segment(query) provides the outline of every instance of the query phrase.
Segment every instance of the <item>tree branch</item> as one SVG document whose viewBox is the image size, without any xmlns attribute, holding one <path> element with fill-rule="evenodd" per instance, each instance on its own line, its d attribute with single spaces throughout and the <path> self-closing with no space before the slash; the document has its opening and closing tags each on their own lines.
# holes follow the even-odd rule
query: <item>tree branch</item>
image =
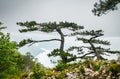
<svg viewBox="0 0 120 79">
<path fill-rule="evenodd" d="M 98 37 L 100 36 L 93 36 L 95 37 L 91 37 L 90 40 L 90 41 Z"/>
<path fill-rule="evenodd" d="M 91 53 L 87 53 L 82 56 L 76 58 L 83 58 L 88 55 L 95 53 L 93 52 L 89 52 Z"/>
<path fill-rule="evenodd" d="M 86 48 L 91 50 L 91 47 L 83 46 L 80 47 L 82 48 Z"/>
<path fill-rule="evenodd" d="M 50 39 L 48 40 L 43 40 L 37 41 L 35 40 L 31 40 L 31 44 L 28 46 L 30 46 L 38 42 L 44 42 L 55 41 L 62 41 L 59 39 Z"/>
</svg>

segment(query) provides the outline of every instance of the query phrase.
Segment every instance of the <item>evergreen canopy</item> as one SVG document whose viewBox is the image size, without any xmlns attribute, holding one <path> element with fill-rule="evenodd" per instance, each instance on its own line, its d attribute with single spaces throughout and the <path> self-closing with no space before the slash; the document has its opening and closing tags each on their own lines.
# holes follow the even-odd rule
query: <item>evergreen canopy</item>
<svg viewBox="0 0 120 79">
<path fill-rule="evenodd" d="M 60 39 L 55 39 L 41 40 L 38 41 L 30 39 L 25 39 L 19 43 L 20 46 L 24 46 L 25 44 L 32 43 L 29 45 L 39 42 L 44 42 L 55 41 L 59 41 L 60 43 L 60 47 L 59 49 L 55 49 L 48 55 L 51 56 L 60 56 L 62 60 L 63 63 L 66 63 L 74 60 L 75 58 L 75 56 L 74 55 L 64 51 L 64 48 L 65 36 L 67 36 L 69 35 L 65 35 L 63 31 L 61 30 L 63 29 L 67 29 L 71 31 L 77 31 L 82 29 L 85 27 L 77 25 L 76 23 L 70 22 L 64 21 L 66 22 L 61 22 L 57 23 L 55 22 L 41 23 L 37 23 L 34 21 L 27 22 L 29 21 L 25 22 L 18 22 L 17 24 L 25 28 L 18 30 L 21 32 L 36 31 L 46 32 L 48 33 L 52 32 L 56 32 L 60 35 Z"/>
<path fill-rule="evenodd" d="M 94 5 L 94 9 L 92 11 L 95 15 L 100 16 L 103 14 L 107 14 L 109 11 L 113 11 L 118 9 L 117 4 L 119 4 L 120 2 L 120 0 L 99 0 L 99 3 L 96 2 Z"/>
<path fill-rule="evenodd" d="M 75 46 L 71 47 L 68 51 L 73 51 L 71 50 L 78 49 L 76 50 L 81 52 L 82 53 L 78 53 L 83 55 L 79 55 L 81 56 L 77 58 L 92 58 L 97 57 L 97 59 L 104 59 L 102 55 L 110 55 L 108 53 L 114 54 L 119 53 L 120 53 L 120 51 L 113 51 L 109 48 L 102 47 L 103 45 L 107 46 L 105 45 L 110 45 L 110 42 L 104 40 L 100 40 L 100 38 L 98 39 L 96 38 L 103 36 L 104 35 L 102 30 L 96 30 L 98 31 L 90 30 L 92 31 L 87 31 L 77 32 L 70 34 L 73 36 L 78 35 L 87 36 L 85 37 L 77 37 L 77 41 L 82 41 L 82 42 L 90 45 L 90 47 L 86 46 L 81 46 L 79 47 Z M 85 51 L 83 52 L 80 51 L 83 51 L 84 48 L 87 48 L 88 50 L 87 54 Z"/>
</svg>

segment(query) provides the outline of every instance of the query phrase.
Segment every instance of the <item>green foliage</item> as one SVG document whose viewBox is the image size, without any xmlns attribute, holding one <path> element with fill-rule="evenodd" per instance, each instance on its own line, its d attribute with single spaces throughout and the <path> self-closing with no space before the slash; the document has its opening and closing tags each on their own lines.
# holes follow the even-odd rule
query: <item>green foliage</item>
<svg viewBox="0 0 120 79">
<path fill-rule="evenodd" d="M 82 51 L 84 50 L 80 47 L 74 46 L 71 47 L 67 49 L 68 53 L 70 51 L 77 50 L 77 52 L 79 52 L 84 53 Z"/>
<path fill-rule="evenodd" d="M 53 73 L 54 68 L 52 69 L 53 68 L 49 69 L 46 69 L 45 72 L 46 73 L 46 77 L 49 77 L 55 75 L 54 71 Z"/>
<path fill-rule="evenodd" d="M 18 31 L 22 32 L 25 32 L 38 30 L 38 28 L 34 26 L 38 24 L 34 21 L 28 22 L 28 21 L 24 23 L 20 22 L 18 22 L 17 25 L 19 25 L 23 27 L 27 26 L 25 27 L 28 29 L 22 29 Z"/>
<path fill-rule="evenodd" d="M 82 26 L 77 25 L 76 23 L 70 22 L 64 21 L 66 22 L 59 22 L 58 24 L 55 22 L 42 23 L 38 23 L 34 21 L 29 21 L 31 22 L 25 21 L 27 22 L 18 22 L 17 25 L 19 25 L 23 27 L 27 27 L 24 29 L 18 30 L 21 32 L 35 31 L 39 31 L 48 32 L 53 32 L 60 28 L 60 29 L 65 28 L 66 28 L 73 31 L 85 28 Z"/>
<path fill-rule="evenodd" d="M 79 69 L 82 74 L 85 73 L 85 70 L 83 66 L 79 66 L 81 67 Z"/>
<path fill-rule="evenodd" d="M 106 14 L 110 11 L 113 11 L 118 9 L 117 6 L 118 3 L 119 5 L 120 1 L 120 0 L 99 0 L 99 3 L 96 2 L 94 5 L 94 9 L 91 11 L 95 14 L 93 15 L 101 16 L 102 14 Z"/>
<path fill-rule="evenodd" d="M 61 71 L 61 73 L 54 78 L 59 79 L 64 79 L 66 74 L 66 72 L 65 71 Z"/>
<path fill-rule="evenodd" d="M 4 73 L 0 73 L 0 78 L 2 79 L 6 79 L 8 75 L 9 74 Z"/>
<path fill-rule="evenodd" d="M 111 64 L 109 67 L 109 71 L 113 72 L 112 73 L 112 76 L 117 76 L 117 73 L 120 73 L 120 64 Z"/>
<path fill-rule="evenodd" d="M 95 63 L 91 60 L 86 60 L 83 62 L 84 66 L 87 66 L 85 67 L 90 68 L 90 64 L 94 64 Z"/>
<path fill-rule="evenodd" d="M 21 47 L 32 42 L 33 41 L 29 39 L 25 39 L 20 42 L 19 43 L 19 47 Z"/>
<path fill-rule="evenodd" d="M 96 39 L 92 39 L 94 40 L 91 40 L 91 42 L 97 44 L 110 45 L 110 42 L 102 40 Z M 76 39 L 80 41 L 81 40 L 85 43 L 89 43 L 89 40 L 91 39 L 84 38 L 78 38 Z"/>
<path fill-rule="evenodd" d="M 98 71 L 99 70 L 101 65 L 95 64 L 93 66 L 95 71 Z"/>
<path fill-rule="evenodd" d="M 60 56 L 60 50 L 59 49 L 55 49 L 50 53 L 48 54 L 49 58 L 51 56 Z"/>
<path fill-rule="evenodd" d="M 111 79 L 113 76 L 117 78 L 115 79 L 118 79 L 118 73 L 120 73 L 119 68 L 120 68 L 120 64 L 115 64 L 113 63 L 118 61 L 114 61 L 98 60 L 93 61 L 95 60 L 86 60 L 82 62 L 68 64 L 60 63 L 59 62 L 59 66 L 56 67 L 51 69 L 44 70 L 45 74 L 46 75 L 43 75 L 41 79 L 55 79 L 53 78 L 58 79 L 65 79 L 69 76 L 66 74 L 70 74 L 74 76 L 77 76 L 77 78 L 83 79 L 85 75 L 85 77 L 86 79 L 87 77 L 92 79 L 102 77 L 100 78 L 104 79 L 105 77 L 105 75 L 110 75 Z M 84 74 L 88 72 L 89 72 L 89 75 L 86 75 Z M 93 78 L 93 76 L 97 76 L 95 77 Z M 35 79 L 33 78 L 31 77 L 31 79 Z M 112 73 L 111 75 L 109 74 Z M 37 70 L 39 70 L 38 68 Z"/>
<path fill-rule="evenodd" d="M 3 34 L 1 31 L 1 30 L 7 28 L 1 25 L 4 23 L 0 22 L 0 35 L 4 35 Z"/>
<path fill-rule="evenodd" d="M 64 63 L 61 62 L 60 61 L 56 67 L 57 72 L 58 71 L 62 71 L 68 67 L 68 65 Z"/>
<path fill-rule="evenodd" d="M 111 60 L 111 64 L 117 64 L 116 60 Z"/>
<path fill-rule="evenodd" d="M 25 65 L 24 71 L 28 72 L 29 70 L 30 72 L 31 68 L 32 70 L 35 64 L 35 61 L 33 61 L 33 57 L 28 51 L 24 57 L 23 55 L 23 61 L 24 67 Z"/>
<path fill-rule="evenodd" d="M 26 72 L 26 69 L 29 69 L 29 71 L 34 67 L 35 63 L 33 60 L 33 57 L 29 54 L 31 53 L 27 53 L 27 55 L 21 55 L 18 51 L 18 44 L 14 41 L 10 41 L 10 34 L 6 34 L 2 33 L 1 35 L 0 33 L 0 78 L 3 79 L 13 79 L 11 78 L 19 79 L 21 75 L 21 72 L 22 74 L 25 70 Z M 4 29 L 2 28 L 0 28 L 0 29 Z"/>
<path fill-rule="evenodd" d="M 21 64 L 21 62 L 20 64 L 21 60 L 21 57 L 22 55 L 21 56 L 17 50 L 17 43 L 13 41 L 11 43 L 9 34 L 5 34 L 7 35 L 3 34 L 1 35 L 0 36 L 0 74 L 1 72 L 0 78 L 4 77 L 7 78 L 8 76 L 11 77 L 15 75 L 18 76 L 18 74 L 22 71 L 18 68 L 23 66 Z M 20 58 L 18 58 L 19 56 Z"/>
<path fill-rule="evenodd" d="M 0 22 L 0 27 L 2 24 L 2 22 Z"/>
<path fill-rule="evenodd" d="M 21 78 L 23 79 L 27 77 L 28 77 L 28 72 L 22 72 L 20 75 Z"/>
<path fill-rule="evenodd" d="M 103 36 L 104 35 L 102 30 L 95 30 L 97 31 L 91 30 L 87 30 L 85 31 L 79 32 L 75 32 L 70 35 L 73 36 L 80 35 L 89 36 L 87 35 L 92 36 Z"/>
<path fill-rule="evenodd" d="M 97 64 L 95 61 L 91 60 L 86 60 L 83 62 L 84 66 L 86 66 L 87 68 L 91 68 L 95 71 L 98 71 L 100 68 L 101 64 Z"/>
<path fill-rule="evenodd" d="M 31 39 L 24 40 L 19 43 L 19 46 L 23 46 L 29 43 L 31 43 L 31 45 L 38 42 L 44 42 L 55 41 L 59 41 L 60 43 L 60 48 L 58 49 L 52 50 L 54 51 L 47 55 L 50 56 L 55 56 L 53 57 L 57 56 L 61 56 L 60 57 L 64 63 L 70 62 L 75 60 L 76 59 L 76 55 L 71 54 L 68 52 L 64 51 L 64 46 L 65 36 L 69 36 L 67 35 L 65 35 L 63 31 L 62 33 L 62 29 L 67 29 L 71 31 L 75 31 L 83 29 L 85 27 L 75 24 L 77 23 L 70 22 L 66 22 L 68 21 L 62 22 L 62 21 L 58 23 L 54 22 L 42 23 L 38 23 L 34 21 L 29 21 L 31 22 L 25 21 L 27 22 L 18 22 L 17 25 L 19 25 L 24 28 L 19 30 L 21 32 L 37 31 L 45 32 L 47 33 L 52 32 L 56 32 L 60 35 L 60 39 L 57 39 L 43 40 L 38 41 L 34 40 L 29 40 Z"/>
<path fill-rule="evenodd" d="M 17 25 L 29 27 L 27 28 L 31 28 L 37 24 L 35 21 L 32 21 L 28 22 L 28 21 L 24 23 L 20 22 L 18 22 Z"/>
<path fill-rule="evenodd" d="M 76 36 L 81 35 L 85 37 L 77 37 L 77 41 L 83 41 L 81 42 L 91 45 L 89 46 L 84 46 L 86 45 L 82 46 L 78 46 L 80 47 L 74 46 L 69 48 L 68 51 L 73 51 L 74 49 L 78 51 L 79 52 L 81 52 L 77 54 L 82 54 L 78 57 L 76 58 L 87 59 L 85 58 L 89 59 L 87 58 L 92 59 L 90 58 L 94 59 L 92 58 L 97 57 L 97 59 L 105 59 L 101 56 L 104 55 L 108 55 L 108 53 L 114 54 L 119 53 L 120 53 L 120 51 L 114 51 L 109 48 L 104 48 L 100 46 L 105 45 L 107 45 L 105 46 L 110 45 L 110 42 L 104 40 L 100 40 L 100 38 L 98 39 L 96 38 L 103 36 L 104 35 L 102 30 L 98 30 L 94 31 L 95 30 L 88 30 L 90 31 L 86 30 L 86 31 L 79 32 L 75 32 L 71 34 L 71 36 L 75 36 L 78 35 Z M 89 52 L 84 51 L 84 49 L 88 49 L 89 51 Z"/>
<path fill-rule="evenodd" d="M 59 56 L 63 58 L 67 58 L 66 59 L 67 64 L 69 62 L 77 60 L 76 59 L 76 55 L 75 55 L 71 53 L 65 52 L 58 49 L 54 49 L 51 53 L 48 54 L 49 58 L 51 56 L 55 56 L 53 57 L 58 56 Z M 63 61 L 65 60 L 61 60 Z M 65 62 L 63 62 L 63 63 L 64 63 Z"/>
<path fill-rule="evenodd" d="M 13 57 L 17 57 L 15 56 L 16 54 L 19 55 L 19 53 L 17 51 L 17 43 L 15 42 L 10 42 L 10 38 L 8 33 L 7 35 L 1 35 L 0 40 L 0 61 L 1 59 L 0 66 L 0 72 L 7 70 L 10 66 L 15 65 L 14 60 L 15 62 L 15 58 L 13 61 Z"/>
<path fill-rule="evenodd" d="M 42 79 L 45 75 L 45 71 L 43 67 L 42 68 L 38 62 L 37 65 L 36 63 L 33 69 L 33 76 L 32 74 L 33 79 Z"/>
</svg>

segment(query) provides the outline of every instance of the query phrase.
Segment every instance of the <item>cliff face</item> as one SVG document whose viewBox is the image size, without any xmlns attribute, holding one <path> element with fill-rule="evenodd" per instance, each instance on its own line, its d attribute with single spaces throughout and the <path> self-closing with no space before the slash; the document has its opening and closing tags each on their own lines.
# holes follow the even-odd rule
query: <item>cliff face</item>
<svg viewBox="0 0 120 79">
<path fill-rule="evenodd" d="M 68 64 L 59 63 L 55 68 L 47 69 L 46 68 L 43 72 L 43 69 L 41 73 L 41 70 L 39 73 L 35 73 L 33 72 L 30 76 L 29 74 L 29 79 L 35 79 L 32 76 L 36 74 L 41 77 L 37 79 L 120 79 L 120 62 L 115 60 L 108 61 L 108 60 L 84 60 L 86 61 L 76 63 Z M 37 71 L 39 71 L 38 69 Z M 43 73 L 44 71 L 44 75 Z"/>
<path fill-rule="evenodd" d="M 120 79 L 120 62 L 119 62 L 115 60 L 108 61 L 104 60 L 105 61 L 101 60 L 94 61 L 92 60 L 86 60 L 83 62 L 75 63 L 66 65 L 62 64 L 59 65 L 59 64 L 56 66 L 57 67 L 50 70 L 53 72 L 53 75 L 49 76 L 51 75 L 47 74 L 46 79 Z"/>
</svg>

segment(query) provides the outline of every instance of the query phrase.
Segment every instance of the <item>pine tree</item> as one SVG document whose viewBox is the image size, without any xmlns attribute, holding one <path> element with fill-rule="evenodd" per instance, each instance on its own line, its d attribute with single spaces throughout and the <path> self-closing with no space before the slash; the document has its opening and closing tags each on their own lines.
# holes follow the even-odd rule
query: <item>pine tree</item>
<svg viewBox="0 0 120 79">
<path fill-rule="evenodd" d="M 74 46 L 69 49 L 68 51 L 72 51 L 72 50 L 76 49 L 81 52 L 79 57 L 76 58 L 92 58 L 97 57 L 97 59 L 106 59 L 102 57 L 104 56 L 101 55 L 108 55 L 109 53 L 112 54 L 120 53 L 120 51 L 113 51 L 109 48 L 107 48 L 103 47 L 105 48 L 101 47 L 103 46 L 107 45 L 106 46 L 110 45 L 110 42 L 104 40 L 100 40 L 100 38 L 98 37 L 100 37 L 104 35 L 102 30 L 96 30 L 98 31 L 90 30 L 92 31 L 87 31 L 77 32 L 70 34 L 73 36 L 80 35 L 87 36 L 85 37 L 77 37 L 77 41 L 82 41 L 84 43 L 89 44 L 89 46 L 82 46 L 78 47 Z M 83 53 L 83 49 L 85 49 L 85 48 L 89 50 L 88 51 L 87 54 L 85 50 Z M 99 38 L 98 40 L 97 38 L 98 38 Z"/>
<path fill-rule="evenodd" d="M 42 40 L 36 41 L 38 40 L 27 39 L 26 41 L 26 39 L 20 42 L 19 44 L 20 46 L 24 46 L 26 44 L 30 43 L 30 45 L 35 44 L 33 43 L 44 42 L 55 41 L 59 41 L 60 43 L 60 48 L 58 49 L 53 50 L 49 55 L 50 56 L 60 56 L 62 60 L 63 63 L 66 63 L 71 61 L 74 60 L 75 56 L 74 55 L 64 51 L 64 48 L 65 36 L 68 36 L 63 33 L 65 32 L 62 32 L 62 29 L 67 29 L 71 31 L 75 31 L 83 29 L 83 26 L 80 26 L 75 23 L 71 22 L 68 22 L 64 21 L 66 22 L 62 22 L 56 23 L 57 22 L 42 23 L 36 23 L 35 21 L 31 21 L 29 22 L 23 22 L 25 23 L 21 22 L 18 22 L 17 24 L 25 28 L 23 29 L 18 30 L 21 32 L 26 32 L 31 31 L 29 32 L 34 31 L 39 31 L 48 33 L 52 32 L 56 32 L 60 35 L 60 39 L 56 39 Z"/>
<path fill-rule="evenodd" d="M 22 55 L 17 51 L 17 43 L 14 41 L 10 41 L 10 34 L 9 33 L 5 34 L 0 31 L 0 74 L 1 72 L 0 76 L 0 78 L 2 73 L 11 74 L 17 74 L 16 71 L 17 73 L 17 68 L 21 69 L 20 68 L 22 67 L 21 62 L 22 60 L 21 59 Z M 1 21 L 0 23 L 0 30 L 7 28 L 5 27 L 3 27 Z"/>
<path fill-rule="evenodd" d="M 92 11 L 95 15 L 100 16 L 103 14 L 107 14 L 109 11 L 113 11 L 118 9 L 117 4 L 119 4 L 120 2 L 120 0 L 100 0 L 98 4 L 97 1 L 94 5 L 94 9 Z"/>
</svg>

